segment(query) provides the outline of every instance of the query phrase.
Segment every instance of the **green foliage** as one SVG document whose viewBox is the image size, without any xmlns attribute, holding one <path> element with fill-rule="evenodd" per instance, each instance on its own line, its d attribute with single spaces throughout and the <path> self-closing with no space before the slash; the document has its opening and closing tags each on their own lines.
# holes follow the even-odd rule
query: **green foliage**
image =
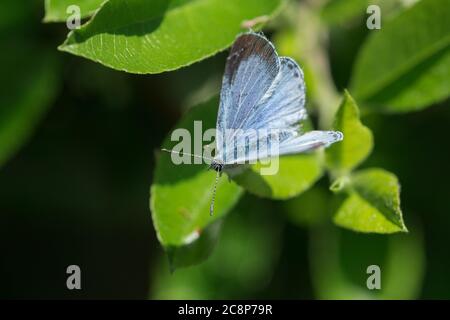
<svg viewBox="0 0 450 320">
<path fill-rule="evenodd" d="M 152 270 L 151 298 L 325 298 L 409 299 L 418 297 L 441 298 L 450 296 L 450 272 L 450 257 L 442 247 L 448 240 L 450 206 L 446 197 L 450 151 L 446 146 L 448 133 L 450 80 L 450 4 L 448 0 L 368 0 L 291 1 L 280 11 L 282 0 L 35 0 L 31 1 L 1 0 L 0 5 L 0 36 L 2 40 L 0 86 L 0 207 L 3 242 L 13 244 L 2 255 L 8 275 L 3 296 L 10 298 L 71 297 L 46 263 L 36 265 L 37 287 L 30 288 L 29 281 L 21 281 L 28 261 L 42 260 L 57 266 L 62 261 L 84 261 L 99 285 L 86 287 L 82 294 L 87 298 L 142 298 L 147 287 L 147 262 Z M 226 172 L 219 182 L 213 217 L 209 212 L 216 173 L 199 164 L 173 165 L 170 154 L 160 151 L 160 147 L 173 148 L 168 127 L 193 129 L 194 120 L 203 120 L 203 129 L 214 128 L 217 115 L 218 97 L 192 108 L 178 118 L 182 107 L 218 93 L 226 59 L 226 50 L 238 34 L 247 30 L 243 21 L 258 17 L 255 31 L 268 21 L 265 31 L 280 55 L 294 58 L 304 70 L 308 113 L 317 130 L 335 129 L 344 132 L 344 140 L 323 151 L 281 157 L 278 175 L 260 175 L 261 164 L 240 167 L 244 170 L 229 181 Z M 70 34 L 65 25 L 69 5 L 79 5 L 84 25 Z M 366 266 L 380 265 L 382 273 L 382 290 L 368 290 Z M 381 6 L 381 30 L 366 29 L 367 7 L 370 3 Z M 150 209 L 158 240 L 154 240 L 147 201 L 151 179 Z M 161 259 L 153 259 L 159 254 L 158 239 L 166 253 Z M 59 25 L 41 24 L 45 1 L 45 22 L 63 22 Z M 426 248 L 422 242 L 421 220 L 427 237 Z M 144 74 L 165 73 L 160 75 L 135 75 L 115 70 Z M 56 52 L 56 43 L 62 43 L 66 32 L 69 36 Z M 133 276 L 118 280 L 117 272 Z M 197 62 L 202 62 L 175 72 L 168 72 Z M 389 115 L 427 109 L 420 113 Z M 114 279 L 116 290 L 110 290 L 110 279 Z M 85 240 L 91 244 L 86 252 Z M 427 272 L 424 277 L 425 256 Z"/>
<path fill-rule="evenodd" d="M 166 247 L 177 247 L 190 244 L 192 240 L 197 238 L 203 232 L 204 228 L 226 214 L 238 200 L 242 192 L 240 187 L 223 177 L 218 181 L 214 215 L 210 217 L 209 212 L 214 182 L 216 177 L 215 171 L 207 171 L 205 165 L 186 164 L 174 165 L 171 159 L 171 155 L 167 153 L 159 153 L 151 189 L 150 204 L 154 224 L 160 243 Z M 204 131 L 215 126 L 215 118 L 219 101 L 215 98 L 199 106 L 192 108 L 176 126 L 176 128 L 186 128 L 194 135 L 194 120 L 202 121 Z M 175 143 L 168 136 L 162 146 L 171 149 Z"/>
<path fill-rule="evenodd" d="M 151 209 L 154 223 L 160 242 L 166 247 L 173 268 L 190 265 L 204 260 L 209 254 L 213 246 L 206 243 L 217 235 L 217 227 L 214 231 L 214 236 L 202 236 L 204 229 L 219 218 L 226 214 L 239 198 L 242 191 L 234 182 L 229 182 L 226 177 L 219 178 L 214 216 L 208 215 L 215 176 L 215 172 L 207 171 L 205 165 L 186 164 L 175 166 L 170 159 L 170 154 L 159 153 L 154 179 L 151 189 Z M 306 190 L 322 175 L 323 171 L 319 153 L 280 157 L 279 172 L 274 175 L 260 175 L 259 170 L 263 164 L 257 163 L 232 179 L 249 191 L 259 196 L 277 199 L 283 199 L 295 196 Z M 187 128 L 194 138 L 194 121 L 202 121 L 203 130 L 215 127 L 216 118 L 219 101 L 217 97 L 201 105 L 191 108 L 175 128 Z M 164 148 L 171 149 L 175 143 L 170 141 L 169 135 L 163 144 Z M 199 239 L 191 244 L 191 239 Z"/>
<path fill-rule="evenodd" d="M 255 164 L 238 176 L 233 178 L 236 182 L 250 192 L 261 197 L 276 199 L 286 199 L 291 198 L 305 191 L 317 181 L 323 175 L 323 168 L 320 159 L 319 153 L 312 153 L 310 154 L 305 154 L 281 157 L 279 160 L 279 169 L 277 173 L 273 175 L 260 175 L 260 169 L 265 166 L 260 163 Z"/>
<path fill-rule="evenodd" d="M 448 18 L 450 14 L 450 7 L 447 0 L 428 0 L 419 2 L 411 8 L 396 16 L 392 20 L 382 24 L 382 29 L 371 33 L 368 40 L 364 44 L 357 58 L 352 78 L 351 91 L 357 100 L 375 110 L 381 110 L 391 112 L 405 112 L 424 108 L 444 99 L 450 94 L 450 34 L 448 24 Z"/>
<path fill-rule="evenodd" d="M 201 280 L 203 273 L 211 273 L 227 258 L 237 261 L 243 257 L 223 248 L 224 243 L 233 243 L 233 251 L 240 236 L 230 231 L 244 228 L 235 222 L 226 228 L 228 221 L 247 220 L 236 214 L 231 220 L 223 218 L 235 205 L 245 190 L 259 197 L 282 200 L 291 199 L 283 206 L 290 220 L 301 226 L 321 226 L 331 219 L 339 226 L 361 233 L 387 233 L 407 232 L 400 206 L 400 188 L 397 176 L 382 169 L 365 169 L 354 172 L 372 153 L 374 142 L 372 131 L 361 122 L 358 104 L 366 111 L 404 112 L 425 108 L 448 97 L 450 93 L 450 36 L 447 20 L 450 13 L 448 0 L 432 0 L 422 1 L 405 10 L 399 1 L 376 1 L 382 8 L 382 29 L 369 31 L 354 62 L 353 72 L 349 74 L 352 96 L 345 90 L 337 110 L 340 94 L 336 91 L 332 73 L 324 61 L 328 61 L 326 44 L 318 40 L 332 28 L 364 16 L 369 1 L 337 0 L 328 2 L 325 6 L 291 3 L 280 24 L 287 28 L 274 32 L 279 52 L 294 57 L 303 65 L 308 89 L 308 102 L 311 113 L 318 115 L 318 128 L 340 130 L 344 135 L 344 140 L 323 151 L 280 158 L 278 174 L 260 175 L 263 164 L 242 167 L 242 173 L 219 179 L 214 216 L 208 215 L 216 173 L 207 171 L 204 165 L 173 165 L 170 154 L 158 152 L 151 189 L 150 204 L 154 226 L 159 240 L 167 252 L 172 270 L 197 264 L 212 256 L 202 267 L 186 270 L 186 274 L 161 280 L 160 286 L 170 288 L 168 297 L 192 297 L 177 286 L 183 281 L 194 289 L 193 296 L 206 298 L 205 291 L 210 285 Z M 100 8 L 88 23 L 70 33 L 59 49 L 94 61 L 111 68 L 132 73 L 151 74 L 174 70 L 209 57 L 227 48 L 243 29 L 242 22 L 260 16 L 273 17 L 283 1 L 279 0 L 157 0 L 153 1 L 131 0 L 109 0 L 100 7 L 101 1 L 75 1 L 82 9 L 83 18 Z M 202 121 L 203 129 L 214 128 L 219 100 L 215 98 L 189 110 L 176 126 L 194 134 L 194 120 Z M 65 21 L 68 2 L 47 0 L 45 21 Z M 340 274 L 330 282 L 336 284 L 336 298 L 340 298 L 348 287 Z M 330 191 L 315 183 L 325 174 L 330 175 Z M 246 259 L 251 260 L 259 248 L 250 243 Z M 170 150 L 174 144 L 168 135 L 162 145 Z M 373 297 L 357 288 L 355 296 Z M 166 297 L 161 289 L 154 293 L 156 297 Z M 225 223 L 225 232 L 220 238 L 221 224 Z M 391 296 L 405 297 L 412 294 L 406 293 Z M 262 227 L 261 234 L 270 232 Z M 411 256 L 406 248 L 404 257 Z M 251 205 L 245 208 L 255 213 Z M 218 240 L 217 252 L 212 253 Z M 396 266 L 395 276 L 401 272 Z M 252 277 L 251 271 L 244 276 Z M 213 297 L 227 297 L 220 294 Z"/>
<path fill-rule="evenodd" d="M 399 185 L 396 176 L 381 169 L 373 169 L 352 173 L 353 169 L 361 163 L 371 153 L 373 146 L 373 137 L 371 131 L 360 122 L 358 106 L 348 92 L 345 90 L 343 100 L 335 116 L 334 129 L 343 132 L 344 140 L 332 146 L 326 150 L 327 164 L 331 171 L 334 180 L 330 187 L 333 192 L 339 192 L 344 191 L 349 194 L 334 216 L 334 221 L 337 225 L 360 232 L 387 233 L 407 231 L 403 221 L 399 197 Z"/>
<path fill-rule="evenodd" d="M 272 273 L 278 258 L 282 225 L 264 201 L 253 201 L 251 197 L 245 196 L 232 211 L 224 223 L 222 233 L 214 251 L 209 259 L 201 265 L 178 270 L 170 274 L 166 263 L 160 265 L 154 279 L 155 284 L 150 297 L 156 299 L 227 299 L 241 297 L 254 296 L 256 290 L 268 285 L 271 280 Z"/>
<path fill-rule="evenodd" d="M 324 6 L 321 11 L 321 18 L 332 27 L 341 26 L 347 27 L 360 21 L 364 17 L 368 17 L 367 9 L 369 5 L 376 5 L 380 7 L 382 22 L 387 18 L 388 19 L 399 12 L 401 12 L 408 3 L 402 0 L 329 0 Z"/>
<path fill-rule="evenodd" d="M 331 199 L 329 192 L 326 189 L 316 186 L 306 191 L 299 196 L 284 202 L 284 207 L 289 220 L 293 223 L 301 227 L 306 227 L 320 225 L 329 220 L 330 205 Z"/>
<path fill-rule="evenodd" d="M 240 31 L 242 22 L 256 17 L 273 14 L 280 4 L 282 0 L 248 0 L 244 1 L 236 0 L 223 1 L 219 0 L 156 0 L 152 1 L 130 0 L 110 0 L 104 4 L 91 21 L 78 30 L 74 30 L 69 34 L 67 39 L 58 49 L 90 59 L 115 69 L 135 73 L 157 73 L 177 69 L 208 57 L 228 47 Z"/>
<path fill-rule="evenodd" d="M 199 264 L 209 257 L 213 250 L 219 237 L 223 221 L 219 220 L 206 227 L 202 232 L 198 234 L 198 238 L 188 244 L 181 246 L 170 246 L 166 248 L 169 261 L 169 265 L 172 272 L 181 267 L 187 267 L 193 265 Z"/>
<path fill-rule="evenodd" d="M 321 11 L 321 16 L 328 24 L 332 25 L 337 24 L 341 24 L 356 16 L 360 16 L 365 13 L 369 2 L 368 0 L 334 0 L 332 1 L 328 1 Z"/>
<path fill-rule="evenodd" d="M 36 6 L 32 4 L 26 3 L 21 1 L 7 0 L 3 0 L 1 4 L 0 17 L 0 34 L 8 30 L 8 34 L 11 35 L 13 34 L 9 28 L 17 28 L 29 18 Z M 14 32 L 14 36 L 22 36 Z"/>
<path fill-rule="evenodd" d="M 334 172 L 335 176 L 345 175 L 365 160 L 372 150 L 373 146 L 373 137 L 371 131 L 361 123 L 359 115 L 358 107 L 353 99 L 347 91 L 345 91 L 343 100 L 335 117 L 333 129 L 340 131 L 344 134 L 344 140 L 339 143 L 333 145 L 326 150 L 326 158 L 328 167 Z"/>
<path fill-rule="evenodd" d="M 325 226 L 320 228 L 316 228 L 312 231 L 310 249 L 311 266 L 313 286 L 319 299 L 416 299 L 420 293 L 420 289 L 425 269 L 425 257 L 423 247 L 423 242 L 420 230 L 415 229 L 409 234 L 398 235 L 387 237 L 376 235 L 357 234 Z M 367 290 L 366 282 L 370 274 L 366 273 L 367 267 L 374 264 L 379 266 L 381 271 L 381 290 Z"/>
<path fill-rule="evenodd" d="M 0 94 L 0 167 L 5 163 L 32 134 L 35 128 L 50 106 L 50 102 L 53 98 L 57 87 L 55 82 L 56 66 L 50 54 L 38 55 L 35 60 L 30 60 L 27 51 L 23 52 L 17 52 L 13 47 L 8 50 L 0 54 L 3 67 L 3 73 L 11 75 L 7 82 L 2 83 L 2 94 Z M 19 62 L 23 67 L 18 71 L 14 66 Z"/>
<path fill-rule="evenodd" d="M 53 53 L 32 37 L 36 37 L 36 25 L 32 21 L 32 15 L 34 11 L 41 4 L 9 0 L 4 0 L 0 6 L 0 36 L 4 50 L 0 51 L 1 70 L 0 83 L 0 168 L 28 141 L 50 107 L 59 87 L 58 79 L 58 60 Z"/>
<path fill-rule="evenodd" d="M 44 22 L 64 22 L 70 16 L 67 12 L 67 8 L 72 5 L 77 5 L 80 9 L 81 18 L 89 17 L 98 9 L 105 0 L 45 0 L 45 13 Z"/>
<path fill-rule="evenodd" d="M 400 187 L 397 179 L 395 175 L 384 170 L 380 169 L 367 169 L 351 175 L 350 184 L 350 195 L 344 202 L 337 212 L 334 218 L 334 222 L 339 225 L 360 232 L 390 233 L 407 231 L 403 221 L 402 213 L 400 207 Z"/>
</svg>

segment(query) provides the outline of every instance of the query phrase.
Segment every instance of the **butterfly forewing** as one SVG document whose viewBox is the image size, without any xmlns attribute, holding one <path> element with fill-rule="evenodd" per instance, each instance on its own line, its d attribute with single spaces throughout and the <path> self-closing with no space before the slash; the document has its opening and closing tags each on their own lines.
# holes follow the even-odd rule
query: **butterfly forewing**
<svg viewBox="0 0 450 320">
<path fill-rule="evenodd" d="M 217 130 L 225 136 L 225 129 L 233 129 L 242 128 L 242 124 L 249 116 L 253 107 L 259 102 L 272 84 L 279 71 L 279 60 L 273 46 L 264 36 L 254 33 L 247 33 L 238 37 L 233 45 L 228 58 L 222 83 L 221 98 L 217 121 Z M 217 146 L 220 149 L 222 145 L 221 134 L 218 134 Z"/>
<path fill-rule="evenodd" d="M 307 117 L 305 106 L 305 85 L 302 71 L 295 61 L 290 58 L 284 57 L 280 57 L 280 69 L 278 74 L 271 86 L 260 101 L 254 107 L 248 118 L 245 120 L 243 128 L 253 128 L 257 129 L 261 128 L 272 129 L 286 129 L 293 128 L 298 129 L 300 121 Z"/>
</svg>

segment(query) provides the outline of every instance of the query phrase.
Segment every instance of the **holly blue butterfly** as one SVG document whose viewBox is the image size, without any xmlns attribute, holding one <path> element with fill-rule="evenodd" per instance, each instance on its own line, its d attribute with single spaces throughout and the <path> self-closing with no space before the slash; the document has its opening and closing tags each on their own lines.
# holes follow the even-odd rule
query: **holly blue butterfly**
<svg viewBox="0 0 450 320">
<path fill-rule="evenodd" d="M 237 37 L 228 56 L 222 83 L 219 108 L 216 126 L 216 152 L 214 157 L 210 159 L 210 168 L 217 172 L 209 214 L 213 214 L 217 181 L 222 172 L 239 164 L 259 160 L 270 157 L 306 152 L 322 147 L 327 147 L 333 143 L 343 139 L 343 134 L 338 131 L 317 131 L 301 132 L 300 122 L 308 117 L 305 107 L 305 85 L 303 72 L 296 62 L 288 57 L 279 57 L 273 45 L 264 35 L 250 31 Z M 238 154 L 236 142 L 243 131 L 248 133 L 244 152 Z M 277 145 L 276 152 L 271 152 L 272 148 L 262 148 L 263 142 Z M 277 136 L 267 133 L 277 131 Z"/>
</svg>

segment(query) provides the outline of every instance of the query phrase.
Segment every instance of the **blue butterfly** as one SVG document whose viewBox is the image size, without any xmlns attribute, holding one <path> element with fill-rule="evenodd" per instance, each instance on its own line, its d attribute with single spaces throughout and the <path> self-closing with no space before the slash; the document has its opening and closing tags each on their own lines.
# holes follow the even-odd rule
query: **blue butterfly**
<svg viewBox="0 0 450 320">
<path fill-rule="evenodd" d="M 310 151 L 320 147 L 327 147 L 333 143 L 343 139 L 343 133 L 336 131 L 311 131 L 303 133 L 300 129 L 300 122 L 308 117 L 305 107 L 305 85 L 303 72 L 296 62 L 288 57 L 279 57 L 273 45 L 263 34 L 248 32 L 238 36 L 234 43 L 228 56 L 222 83 L 219 108 L 216 126 L 216 155 L 211 159 L 210 168 L 217 172 L 209 214 L 213 213 L 217 181 L 222 172 L 241 163 L 259 160 L 269 157 L 300 153 Z M 250 139 L 244 153 L 237 154 L 236 140 L 240 132 L 258 132 L 259 135 L 250 134 Z M 259 148 L 262 141 L 270 143 L 276 140 L 278 148 L 276 154 L 272 154 L 268 148 Z M 275 130 L 279 133 L 274 137 L 269 133 Z M 260 132 L 268 132 L 266 136 Z"/>
</svg>

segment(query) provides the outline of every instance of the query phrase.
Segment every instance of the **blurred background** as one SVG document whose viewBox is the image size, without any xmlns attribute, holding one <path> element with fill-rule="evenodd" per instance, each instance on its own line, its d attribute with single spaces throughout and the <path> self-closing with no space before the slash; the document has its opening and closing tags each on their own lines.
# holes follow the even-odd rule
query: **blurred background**
<svg viewBox="0 0 450 320">
<path fill-rule="evenodd" d="M 152 298 L 245 298 L 356 299 L 361 298 L 450 299 L 450 206 L 448 190 L 450 154 L 448 139 L 450 112 L 448 100 L 419 112 L 396 115 L 366 115 L 363 120 L 375 133 L 375 150 L 363 167 L 382 167 L 397 174 L 401 183 L 402 210 L 411 233 L 404 235 L 376 235 L 358 234 L 332 225 L 329 220 L 334 205 L 326 177 L 300 197 L 284 202 L 265 200 L 246 194 L 225 220 L 221 236 L 211 257 L 203 264 L 170 273 L 167 259 L 156 238 L 149 208 L 149 191 L 155 162 L 154 153 L 187 108 L 219 92 L 227 52 L 222 53 L 188 67 L 157 75 L 134 75 L 109 69 L 93 62 L 57 51 L 67 32 L 65 24 L 43 24 L 44 1 L 26 1 L 3 0 L 0 5 L 1 72 L 0 85 L 0 297 L 9 299 L 26 298 L 92 299 L 97 298 L 143 299 Z M 333 23 L 327 36 L 327 51 L 333 85 L 340 91 L 347 87 L 355 55 L 369 31 L 365 26 L 365 10 L 349 19 Z M 285 10 L 265 30 L 268 37 L 274 40 L 281 54 L 294 54 L 296 43 L 289 37 L 297 29 L 295 10 Z M 366 290 L 366 267 L 372 264 L 380 265 L 383 271 L 382 290 L 376 293 Z M 66 266 L 78 264 L 82 271 L 82 290 L 69 291 L 66 287 Z"/>
</svg>

